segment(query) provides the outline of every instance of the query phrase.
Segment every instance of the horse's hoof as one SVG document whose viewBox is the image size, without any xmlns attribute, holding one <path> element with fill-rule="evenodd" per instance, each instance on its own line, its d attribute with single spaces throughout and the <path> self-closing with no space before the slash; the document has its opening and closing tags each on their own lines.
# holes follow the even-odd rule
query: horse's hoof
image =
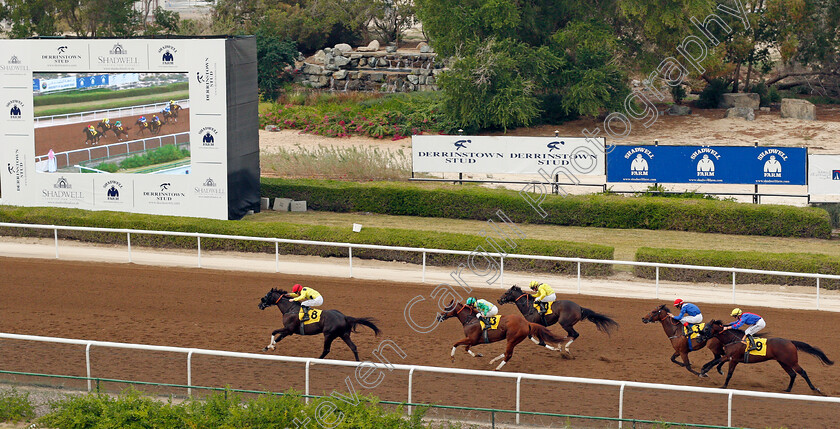
<svg viewBox="0 0 840 429">
<path fill-rule="evenodd" d="M 698 376 L 700 378 L 708 378 L 708 375 L 705 373 L 699 373 Z"/>
<path fill-rule="evenodd" d="M 484 356 L 480 353 L 478 353 L 474 355 L 476 356 L 474 357 L 479 358 Z"/>
</svg>

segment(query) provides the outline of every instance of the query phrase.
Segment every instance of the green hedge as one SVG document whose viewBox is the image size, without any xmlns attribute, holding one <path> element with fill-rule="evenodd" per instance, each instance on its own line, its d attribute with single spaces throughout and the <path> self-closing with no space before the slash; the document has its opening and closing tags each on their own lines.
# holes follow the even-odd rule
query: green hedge
<svg viewBox="0 0 840 429">
<path fill-rule="evenodd" d="M 636 251 L 636 261 L 737 268 L 840 275 L 840 257 L 821 254 L 794 253 L 743 252 L 652 248 L 642 247 Z M 660 268 L 660 279 L 684 282 L 710 282 L 727 284 L 732 282 L 732 274 L 727 272 L 715 272 L 695 270 Z M 774 276 L 743 273 L 736 273 L 736 282 L 740 284 L 746 283 L 799 285 L 814 286 L 817 280 L 810 278 Z M 636 276 L 650 279 L 655 278 L 655 267 L 637 267 L 633 268 Z M 820 285 L 828 289 L 840 289 L 840 280 L 821 280 Z"/>
<path fill-rule="evenodd" d="M 174 231 L 337 242 L 474 251 L 480 245 L 492 252 L 484 237 L 464 234 L 382 228 L 365 228 L 359 233 L 353 233 L 351 227 L 333 227 L 284 223 L 247 221 L 232 221 L 108 212 L 93 212 L 76 209 L 44 208 L 25 208 L 0 206 L 0 222 Z M 569 242 L 520 239 L 514 253 L 599 259 L 613 259 L 613 247 Z M 505 268 L 569 274 L 577 274 L 577 263 L 515 259 L 505 259 Z M 274 253 L 274 243 L 220 239 L 201 239 L 202 249 Z M 131 234 L 132 245 L 168 248 L 197 248 L 197 240 L 189 237 Z M 280 254 L 298 254 L 328 257 L 347 257 L 348 248 L 280 243 L 279 248 Z M 422 263 L 422 253 L 384 250 L 354 249 L 353 256 L 358 258 L 408 262 L 418 264 Z M 126 234 L 90 232 L 60 231 L 59 237 L 95 243 L 126 244 Z M 425 262 L 430 265 L 453 266 L 466 262 L 467 256 L 429 253 Z M 0 235 L 53 237 L 52 231 L 17 228 L 0 228 Z M 581 264 L 582 275 L 599 276 L 612 274 L 612 266 L 604 264 Z M 480 258 L 475 262 L 479 265 L 484 261 Z"/>
<path fill-rule="evenodd" d="M 786 206 L 745 204 L 726 201 L 653 197 L 627 197 L 601 194 L 581 196 L 565 196 L 548 195 L 541 205 L 548 215 L 544 218 L 516 191 L 481 188 L 477 186 L 436 185 L 412 183 L 376 182 L 366 183 L 296 179 L 261 178 L 261 193 L 263 197 L 283 197 L 307 201 L 307 206 L 311 209 L 338 212 L 370 212 L 398 215 L 486 220 L 495 216 L 495 211 L 501 208 L 514 222 L 612 228 L 657 229 L 730 234 L 829 238 L 832 231 L 826 210 Z"/>
<path fill-rule="evenodd" d="M 34 107 L 42 106 L 84 102 L 95 101 L 99 101 L 107 99 L 117 99 L 140 96 L 157 94 L 182 90 L 186 90 L 190 87 L 188 82 L 179 82 L 165 85 L 121 90 L 102 89 L 83 91 L 79 91 L 51 94 L 42 95 L 34 97 L 33 101 Z"/>
</svg>

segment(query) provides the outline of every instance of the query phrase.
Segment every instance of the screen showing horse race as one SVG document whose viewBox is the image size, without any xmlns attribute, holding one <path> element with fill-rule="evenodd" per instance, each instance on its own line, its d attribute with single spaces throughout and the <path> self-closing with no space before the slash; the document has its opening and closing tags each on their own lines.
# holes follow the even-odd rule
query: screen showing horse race
<svg viewBox="0 0 840 429">
<path fill-rule="evenodd" d="M 175 39 L 36 39 L 0 41 L 0 102 L 5 110 L 0 116 L 3 142 L 0 146 L 0 159 L 4 168 L 0 180 L 0 203 L 27 206 L 50 206 L 227 219 L 239 218 L 248 209 L 259 211 L 256 94 L 255 61 L 249 58 L 254 38 L 227 38 Z M 253 111 L 254 119 L 235 113 L 236 123 L 230 124 L 231 108 L 238 113 Z M 237 76 L 228 76 L 228 66 L 237 65 Z"/>
</svg>

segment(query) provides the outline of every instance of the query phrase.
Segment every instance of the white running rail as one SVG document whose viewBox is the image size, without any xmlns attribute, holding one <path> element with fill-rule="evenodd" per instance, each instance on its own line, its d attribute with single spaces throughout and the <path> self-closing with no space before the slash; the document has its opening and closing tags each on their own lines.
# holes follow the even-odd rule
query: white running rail
<svg viewBox="0 0 840 429">
<path fill-rule="evenodd" d="M 436 249 L 335 242 L 328 242 L 305 240 L 198 233 L 165 231 L 48 225 L 8 223 L 0 223 L 0 227 L 54 230 L 56 259 L 59 259 L 59 248 L 58 231 L 77 231 L 104 232 L 126 234 L 128 249 L 128 262 L 132 262 L 131 257 L 131 234 L 139 234 L 189 237 L 194 237 L 197 241 L 197 266 L 201 269 L 201 239 L 206 238 L 266 242 L 275 243 L 275 271 L 279 273 L 279 243 L 348 248 L 349 264 L 349 277 L 353 278 L 353 249 L 371 249 L 423 253 L 422 279 L 425 283 L 426 254 L 449 254 L 469 256 L 476 253 L 469 251 Z M 659 300 L 659 268 L 671 268 L 732 273 L 732 303 L 736 305 L 736 273 L 746 273 L 815 279 L 816 292 L 815 301 L 815 308 L 820 311 L 820 279 L 840 280 L 840 275 L 836 275 L 748 269 L 631 261 L 608 260 L 516 254 L 482 253 L 489 257 L 500 258 L 500 287 L 504 287 L 504 262 L 505 258 L 557 261 L 577 263 L 577 293 L 581 293 L 581 263 L 588 263 L 653 267 L 656 269 L 655 298 Z"/>
<path fill-rule="evenodd" d="M 65 114 L 46 116 L 39 116 L 34 118 L 35 128 L 92 121 L 109 117 L 120 117 L 154 113 L 159 112 L 170 103 L 164 102 L 162 103 L 157 103 L 108 109 L 96 110 Z M 189 108 L 189 99 L 183 99 L 179 100 L 173 100 L 183 108 Z"/>
<path fill-rule="evenodd" d="M 115 155 L 130 154 L 132 144 L 138 147 L 142 143 L 142 150 L 145 151 L 149 148 L 157 148 L 161 147 L 165 144 L 175 144 L 188 142 L 182 137 L 189 136 L 189 131 L 180 133 L 157 136 L 141 139 L 115 143 L 107 145 L 96 145 L 85 148 L 56 153 L 54 154 L 57 159 L 57 168 L 62 168 L 72 165 L 69 157 L 73 154 L 85 154 L 87 159 L 83 158 L 74 157 L 73 163 L 86 162 L 94 159 L 91 152 L 100 152 L 104 149 L 104 157 L 100 156 L 96 158 L 111 158 L 111 148 L 126 146 L 124 150 L 115 153 Z M 36 163 L 42 162 L 48 160 L 48 154 L 35 157 Z M 63 158 L 64 164 L 58 163 Z"/>
<path fill-rule="evenodd" d="M 177 353 L 186 354 L 186 386 L 192 386 L 192 356 L 200 355 L 275 361 L 304 364 L 305 395 L 310 395 L 310 375 L 314 365 L 347 367 L 372 366 L 381 369 L 408 371 L 408 388 L 406 402 L 412 403 L 413 374 L 417 372 L 474 376 L 478 379 L 495 378 L 516 380 L 516 411 L 521 411 L 521 385 L 523 380 L 533 380 L 616 387 L 619 391 L 619 400 L 617 406 L 617 418 L 623 418 L 625 387 L 653 390 L 727 395 L 727 426 L 732 426 L 733 404 L 734 396 L 810 402 L 840 404 L 840 398 L 726 389 L 599 379 L 559 376 L 525 373 L 513 373 L 440 367 L 410 365 L 375 362 L 362 362 L 320 359 L 234 352 L 204 349 L 83 340 L 52 337 L 0 333 L 2 339 L 68 344 L 85 346 L 85 364 L 88 381 L 88 391 L 92 391 L 90 347 L 99 347 Z M 516 424 L 520 423 L 520 415 L 516 413 Z M 190 387 L 187 395 L 191 394 Z"/>
</svg>

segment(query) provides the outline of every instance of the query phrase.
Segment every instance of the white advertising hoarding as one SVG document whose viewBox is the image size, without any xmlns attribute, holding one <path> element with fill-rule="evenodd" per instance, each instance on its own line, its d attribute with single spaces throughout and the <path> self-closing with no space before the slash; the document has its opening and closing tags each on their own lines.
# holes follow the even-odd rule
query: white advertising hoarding
<svg viewBox="0 0 840 429">
<path fill-rule="evenodd" d="M 832 196 L 835 197 L 826 200 L 836 201 L 840 200 L 840 155 L 823 155 L 813 154 L 808 156 L 808 191 L 811 196 L 811 201 L 821 201 L 826 199 L 822 197 Z"/>
<path fill-rule="evenodd" d="M 413 172 L 540 174 L 541 169 L 545 174 L 557 173 L 577 176 L 605 176 L 605 138 L 535 137 L 489 136 L 412 136 Z"/>
<path fill-rule="evenodd" d="M 226 51 L 225 38 L 212 39 L 48 39 L 0 40 L 0 109 L 0 162 L 3 167 L 0 178 L 0 204 L 26 206 L 49 206 L 228 219 L 227 148 Z M 55 126 L 71 127 L 68 131 L 50 130 L 52 123 L 35 128 L 33 104 L 33 72 L 61 78 L 40 80 L 51 90 L 59 88 L 64 79 L 74 89 L 77 73 L 95 73 L 110 74 L 112 84 L 134 82 L 151 73 L 169 74 L 189 83 L 189 114 L 179 118 L 183 127 L 188 127 L 189 140 L 174 147 L 189 149 L 189 158 L 172 168 L 148 173 L 144 171 L 90 174 L 81 174 L 72 157 L 84 155 L 88 166 L 95 167 L 96 158 L 112 157 L 115 150 L 122 150 L 126 156 L 145 151 L 151 133 L 140 134 L 135 121 L 147 112 L 128 114 L 115 111 L 112 121 L 122 115 L 126 126 L 131 127 L 126 140 L 138 139 L 139 144 L 123 144 L 118 136 L 102 131 L 104 137 L 94 144 L 85 140 L 82 130 L 102 119 L 59 118 Z M 36 166 L 54 145 L 62 165 L 54 173 Z M 169 144 L 176 141 L 166 130 L 176 126 L 172 125 L 156 134 Z M 46 145 L 37 146 L 36 133 L 39 141 L 50 138 Z M 156 143 L 155 149 L 165 143 Z"/>
</svg>

